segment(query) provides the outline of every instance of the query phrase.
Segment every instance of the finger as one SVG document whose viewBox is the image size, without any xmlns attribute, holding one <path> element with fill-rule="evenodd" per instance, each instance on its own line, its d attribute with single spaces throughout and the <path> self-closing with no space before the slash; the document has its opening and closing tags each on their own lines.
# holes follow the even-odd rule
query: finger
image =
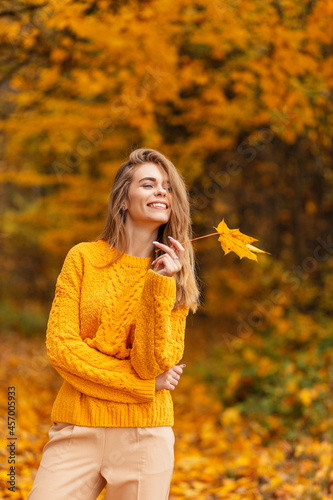
<svg viewBox="0 0 333 500">
<path fill-rule="evenodd" d="M 168 257 L 172 259 L 173 260 L 177 260 L 179 259 L 174 259 L 175 255 L 176 255 L 174 250 L 170 250 L 172 251 L 169 253 L 164 253 L 160 255 L 157 257 L 156 258 L 153 262 L 155 262 L 164 258 L 164 257 Z"/>
<path fill-rule="evenodd" d="M 181 269 L 182 265 L 179 261 L 179 259 L 175 259 L 168 254 L 163 254 L 163 255 L 159 257 L 152 262 L 152 265 L 157 266 L 159 266 L 163 264 L 168 270 L 177 272 Z"/>
<path fill-rule="evenodd" d="M 183 373 L 183 369 L 179 366 L 175 366 L 174 369 L 173 369 L 176 374 L 181 375 Z"/>
<path fill-rule="evenodd" d="M 159 256 L 161 257 L 158 257 L 153 261 L 152 260 L 152 265 L 157 266 L 161 265 L 161 258 L 162 257 L 164 256 Z"/>
<path fill-rule="evenodd" d="M 177 240 L 170 236 L 168 236 L 172 245 L 175 249 L 181 253 L 185 252 L 185 249 L 181 243 Z"/>
<path fill-rule="evenodd" d="M 172 377 L 172 378 L 169 379 L 168 382 L 170 385 L 174 386 L 174 387 L 178 385 L 178 380 L 176 380 L 176 379 Z"/>
<path fill-rule="evenodd" d="M 151 264 L 155 267 L 164 266 L 165 270 L 171 271 L 175 273 L 179 271 L 182 267 L 182 264 L 178 261 L 180 260 L 175 260 L 169 255 L 155 261 L 155 262 Z"/>
<path fill-rule="evenodd" d="M 180 378 L 181 374 L 179 374 L 175 372 L 172 374 L 172 378 L 178 382 Z"/>
<path fill-rule="evenodd" d="M 169 255 L 172 257 L 174 255 L 175 251 L 170 247 L 166 245 L 156 241 L 153 241 L 154 245 L 163 250 Z"/>
</svg>

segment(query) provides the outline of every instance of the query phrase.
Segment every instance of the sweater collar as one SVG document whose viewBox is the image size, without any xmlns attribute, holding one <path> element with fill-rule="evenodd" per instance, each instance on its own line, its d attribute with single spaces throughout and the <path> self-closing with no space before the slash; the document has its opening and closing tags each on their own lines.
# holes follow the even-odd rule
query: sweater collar
<svg viewBox="0 0 333 500">
<path fill-rule="evenodd" d="M 121 257 L 118 262 L 126 266 L 147 269 L 150 264 L 150 257 L 139 257 L 124 253 Z M 110 247 L 109 243 L 106 241 L 102 240 L 98 240 L 97 242 L 102 245 L 104 245 L 106 250 L 105 256 L 107 255 L 108 257 L 112 255 L 115 250 L 114 247 Z M 108 250 L 110 251 L 108 253 L 107 250 Z"/>
</svg>

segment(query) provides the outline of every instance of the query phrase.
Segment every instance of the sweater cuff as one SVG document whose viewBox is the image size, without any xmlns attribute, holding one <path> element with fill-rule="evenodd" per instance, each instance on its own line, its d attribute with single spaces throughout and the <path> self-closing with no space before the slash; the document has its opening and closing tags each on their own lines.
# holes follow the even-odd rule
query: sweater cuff
<svg viewBox="0 0 333 500">
<path fill-rule="evenodd" d="M 176 283 L 174 277 L 163 276 L 157 273 L 151 269 L 149 269 L 146 275 L 144 287 L 144 293 L 154 296 L 162 296 L 168 299 L 173 299 L 173 303 L 176 298 Z"/>
<path fill-rule="evenodd" d="M 142 401 L 143 403 L 148 402 L 154 402 L 155 398 L 155 378 L 151 379 L 142 380 L 142 386 L 140 389 L 140 395 L 138 395 L 138 397 L 142 397 Z"/>
</svg>

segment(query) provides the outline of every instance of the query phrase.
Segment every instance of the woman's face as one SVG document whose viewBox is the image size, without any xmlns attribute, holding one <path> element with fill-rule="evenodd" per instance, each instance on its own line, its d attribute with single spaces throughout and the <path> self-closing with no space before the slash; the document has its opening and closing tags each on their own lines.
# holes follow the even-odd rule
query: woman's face
<svg viewBox="0 0 333 500">
<path fill-rule="evenodd" d="M 132 181 L 129 188 L 128 197 L 125 203 L 127 210 L 126 220 L 131 219 L 136 223 L 152 223 L 159 226 L 168 222 L 171 213 L 172 197 L 171 189 L 169 179 L 166 172 L 160 167 L 152 163 L 145 163 L 135 169 Z"/>
</svg>

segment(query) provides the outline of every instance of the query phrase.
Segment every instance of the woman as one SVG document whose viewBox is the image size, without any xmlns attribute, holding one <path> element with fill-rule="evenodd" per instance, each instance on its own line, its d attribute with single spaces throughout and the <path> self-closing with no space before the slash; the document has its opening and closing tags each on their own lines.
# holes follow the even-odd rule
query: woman
<svg viewBox="0 0 333 500">
<path fill-rule="evenodd" d="M 59 276 L 47 328 L 46 339 L 47 352 L 52 365 L 64 379 L 51 411 L 52 426 L 49 431 L 49 442 L 44 446 L 42 459 L 28 500 L 95 500 L 106 485 L 105 500 L 164 500 L 168 497 L 174 462 L 173 406 L 170 392 L 177 386 L 185 365 L 178 364 L 183 355 L 186 317 L 190 308 L 194 313 L 200 303 L 193 250 L 190 242 L 184 246 L 180 243 L 192 238 L 188 194 L 183 180 L 172 163 L 160 153 L 151 149 L 139 149 L 132 152 L 129 159 L 118 170 L 111 192 L 105 227 L 98 240 L 76 244 L 68 253 Z"/>
</svg>

